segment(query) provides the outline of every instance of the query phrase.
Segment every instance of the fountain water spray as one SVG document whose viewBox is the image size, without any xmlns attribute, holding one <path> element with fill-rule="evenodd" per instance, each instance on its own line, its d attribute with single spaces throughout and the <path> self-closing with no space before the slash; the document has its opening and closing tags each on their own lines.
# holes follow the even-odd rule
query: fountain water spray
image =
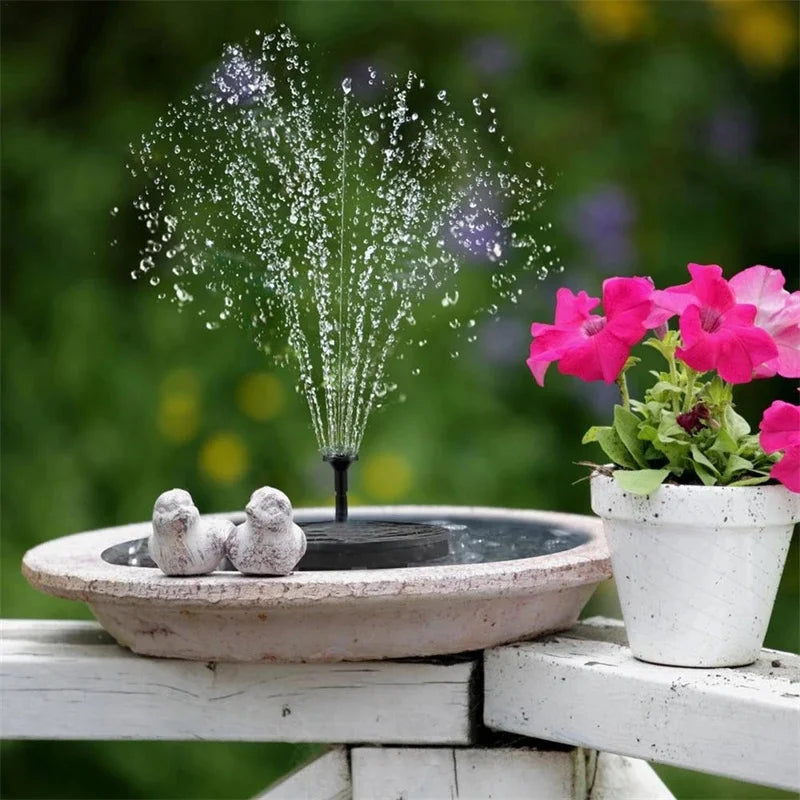
<svg viewBox="0 0 800 800">
<path fill-rule="evenodd" d="M 357 456 L 369 415 L 396 386 L 386 375 L 390 356 L 426 343 L 414 333 L 417 312 L 426 300 L 440 298 L 439 313 L 449 313 L 452 329 L 471 329 L 479 312 L 497 313 L 496 302 L 458 318 L 459 274 L 463 261 L 487 261 L 486 275 L 498 299 L 518 300 L 522 275 L 533 270 L 542 278 L 556 264 L 538 238 L 546 228 L 535 216 L 549 187 L 540 171 L 527 163 L 520 173 L 509 165 L 509 148 L 486 94 L 474 99 L 468 115 L 457 113 L 444 90 L 431 91 L 416 74 L 379 76 L 374 69 L 332 85 L 313 64 L 314 52 L 283 27 L 245 46 L 229 45 L 210 80 L 197 86 L 188 98 L 172 105 L 132 149 L 131 173 L 145 184 L 134 204 L 148 237 L 132 277 L 145 279 L 180 308 L 193 304 L 210 330 L 231 319 L 250 332 L 257 345 L 278 362 L 296 366 L 299 392 L 306 398 L 319 449 L 335 470 L 338 520 L 347 518 L 347 467 Z"/>
</svg>

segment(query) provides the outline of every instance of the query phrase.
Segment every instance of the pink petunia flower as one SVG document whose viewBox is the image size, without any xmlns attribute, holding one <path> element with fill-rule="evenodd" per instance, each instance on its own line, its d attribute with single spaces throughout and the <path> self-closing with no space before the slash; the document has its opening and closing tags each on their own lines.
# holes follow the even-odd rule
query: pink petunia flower
<svg viewBox="0 0 800 800">
<path fill-rule="evenodd" d="M 778 462 L 774 464 L 770 472 L 771 477 L 779 481 L 793 492 L 800 493 L 800 447 L 790 447 L 785 452 L 783 456 Z"/>
<path fill-rule="evenodd" d="M 704 265 L 689 263 L 687 269 L 693 277 L 692 281 L 663 290 L 653 290 L 653 308 L 646 322 L 648 328 L 655 329 L 662 325 L 673 316 L 682 314 L 688 306 L 699 302 L 695 289 L 694 277 L 695 273 L 713 277 L 715 281 L 711 288 L 720 296 L 713 298 L 719 301 L 726 301 L 731 293 L 722 275 L 722 268 L 717 265 Z"/>
<path fill-rule="evenodd" d="M 602 292 L 605 316 L 590 313 L 601 302 L 582 291 L 576 295 L 566 287 L 558 290 L 554 325 L 533 322 L 531 329 L 533 338 L 527 363 L 538 384 L 543 387 L 545 374 L 550 364 L 557 361 L 560 373 L 576 376 L 586 381 L 602 380 L 610 384 L 618 377 L 630 353 L 632 346 L 642 339 L 647 330 L 644 323 L 651 311 L 652 282 L 646 278 L 628 278 L 617 277 L 604 280 Z"/>
<path fill-rule="evenodd" d="M 756 367 L 756 377 L 771 377 L 778 374 L 788 378 L 800 378 L 800 292 L 789 293 L 784 288 L 785 279 L 781 271 L 757 264 L 732 277 L 729 283 L 738 303 L 754 304 L 757 309 L 755 324 L 769 333 L 777 346 L 778 357 Z"/>
<path fill-rule="evenodd" d="M 675 354 L 693 369 L 704 372 L 716 369 L 724 380 L 733 383 L 746 383 L 752 379 L 755 368 L 778 357 L 778 350 L 770 334 L 753 324 L 758 310 L 754 305 L 737 303 L 732 289 L 722 276 L 722 269 L 717 265 L 701 265 L 692 263 L 687 266 L 692 278 L 689 283 L 654 292 L 654 309 L 646 321 L 647 326 L 655 327 L 676 313 L 681 315 L 679 326 L 683 345 Z"/>
<path fill-rule="evenodd" d="M 800 447 L 800 407 L 781 400 L 776 400 L 765 410 L 759 426 L 760 432 L 759 442 L 766 453 L 771 453 L 793 447 Z"/>
<path fill-rule="evenodd" d="M 759 439 L 762 448 L 768 453 L 784 450 L 784 455 L 771 469 L 770 475 L 792 491 L 800 493 L 800 407 L 777 399 L 765 411 L 759 427 L 761 432 Z"/>
</svg>

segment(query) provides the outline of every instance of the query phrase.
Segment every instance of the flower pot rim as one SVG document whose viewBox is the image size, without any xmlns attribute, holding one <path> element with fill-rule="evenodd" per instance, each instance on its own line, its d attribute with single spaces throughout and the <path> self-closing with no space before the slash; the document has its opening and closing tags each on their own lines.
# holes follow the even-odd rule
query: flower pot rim
<svg viewBox="0 0 800 800">
<path fill-rule="evenodd" d="M 600 518 L 627 519 L 654 524 L 678 524 L 696 528 L 725 528 L 762 527 L 800 522 L 800 496 L 781 484 L 765 484 L 753 486 L 713 486 L 678 484 L 663 484 L 649 495 L 634 494 L 621 488 L 612 476 L 595 471 L 590 480 L 592 509 Z"/>
<path fill-rule="evenodd" d="M 662 490 L 672 491 L 699 492 L 705 493 L 712 492 L 748 492 L 755 493 L 773 490 L 781 494 L 796 494 L 782 484 L 777 482 L 742 486 L 719 485 L 709 486 L 698 484 L 663 482 L 651 495 L 637 495 L 619 487 L 620 492 L 637 497 L 650 497 Z M 589 477 L 592 483 L 606 481 L 616 484 L 612 475 L 607 474 L 598 470 L 593 470 Z M 602 466 L 612 470 L 619 469 L 611 464 Z"/>
</svg>

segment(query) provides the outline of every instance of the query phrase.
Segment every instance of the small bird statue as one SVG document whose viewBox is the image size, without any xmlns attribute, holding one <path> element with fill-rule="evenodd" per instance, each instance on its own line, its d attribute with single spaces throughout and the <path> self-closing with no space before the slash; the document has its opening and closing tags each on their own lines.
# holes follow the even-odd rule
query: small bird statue
<svg viewBox="0 0 800 800">
<path fill-rule="evenodd" d="M 202 519 L 189 493 L 181 489 L 173 489 L 161 494 L 156 501 L 153 511 L 153 532 L 148 543 L 151 556 L 157 565 L 166 575 L 175 576 L 200 575 L 209 573 L 218 568 L 223 559 L 226 539 L 235 526 L 225 519 Z"/>
<path fill-rule="evenodd" d="M 246 521 L 236 527 L 229 535 L 226 549 L 227 555 L 234 567 L 244 574 L 255 575 L 287 575 L 292 571 L 306 552 L 306 538 L 303 529 L 293 523 L 291 502 L 284 493 L 271 487 L 262 487 L 255 491 L 246 507 Z"/>
</svg>

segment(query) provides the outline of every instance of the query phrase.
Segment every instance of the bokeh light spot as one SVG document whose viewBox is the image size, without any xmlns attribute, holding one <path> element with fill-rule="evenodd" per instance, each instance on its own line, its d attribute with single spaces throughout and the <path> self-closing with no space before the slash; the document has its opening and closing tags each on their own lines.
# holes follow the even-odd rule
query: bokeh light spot
<svg viewBox="0 0 800 800">
<path fill-rule="evenodd" d="M 411 467 L 405 458 L 397 454 L 391 453 L 379 453 L 365 459 L 361 471 L 362 484 L 367 494 L 376 500 L 388 502 L 403 498 L 410 488 L 412 481 Z"/>
<path fill-rule="evenodd" d="M 744 62 L 757 69 L 778 69 L 786 65 L 791 59 L 796 57 L 796 14 L 790 6 L 775 2 L 763 2 L 747 0 L 741 0 L 737 2 L 719 2 L 715 3 L 720 15 L 720 25 L 721 31 Z"/>
<path fill-rule="evenodd" d="M 583 22 L 594 34 L 601 38 L 617 40 L 623 40 L 633 38 L 642 33 L 650 19 L 649 10 L 643 0 L 580 0 L 576 5 L 577 11 Z"/>
<path fill-rule="evenodd" d="M 286 394 L 283 384 L 274 374 L 266 372 L 254 372 L 241 379 L 236 388 L 236 403 L 241 412 L 255 420 L 264 421 L 278 417 L 285 405 Z"/>
<path fill-rule="evenodd" d="M 194 438 L 198 430 L 200 417 L 199 383 L 194 373 L 186 369 L 177 369 L 167 374 L 162 382 L 156 420 L 158 431 L 166 440 L 177 443 L 184 443 Z"/>
<path fill-rule="evenodd" d="M 246 446 L 238 435 L 227 432 L 219 432 L 210 437 L 204 444 L 199 455 L 199 470 L 206 477 L 216 483 L 226 484 L 235 482 L 247 471 L 249 464 L 249 458 Z"/>
</svg>

